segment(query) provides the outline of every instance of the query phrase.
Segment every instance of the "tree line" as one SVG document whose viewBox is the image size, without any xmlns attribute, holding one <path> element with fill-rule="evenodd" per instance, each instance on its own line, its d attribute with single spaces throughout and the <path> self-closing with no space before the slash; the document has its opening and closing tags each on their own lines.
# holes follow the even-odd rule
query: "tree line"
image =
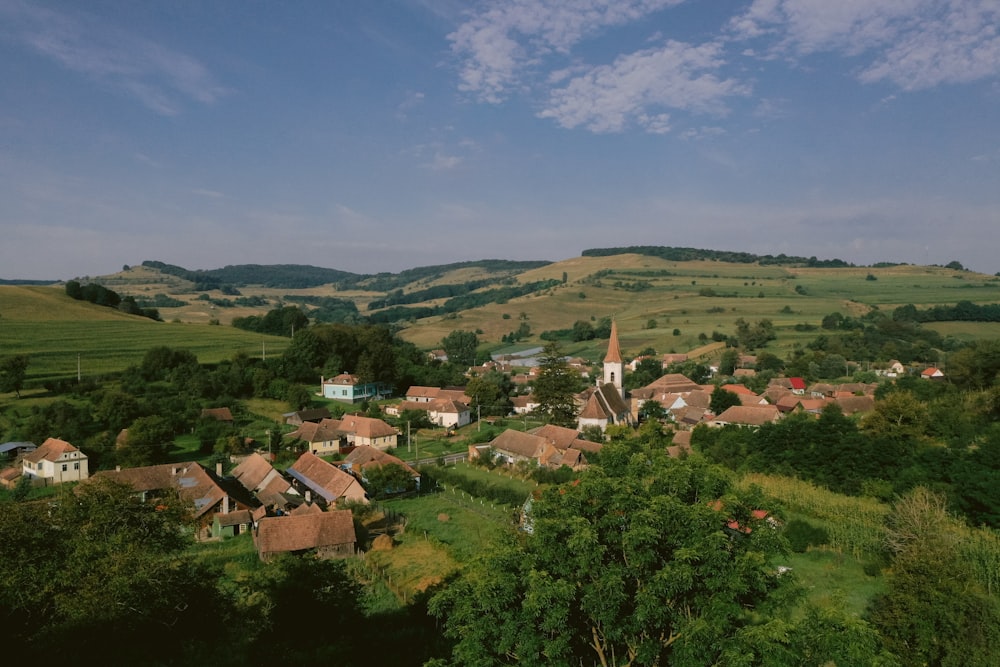
<svg viewBox="0 0 1000 667">
<path fill-rule="evenodd" d="M 161 321 L 159 311 L 155 308 L 142 308 L 133 296 L 122 297 L 114 291 L 95 283 L 89 283 L 83 286 L 79 281 L 71 280 L 65 284 L 65 293 L 72 299 L 86 301 L 98 305 L 114 308 L 126 313 L 146 317 L 154 320 Z"/>
</svg>

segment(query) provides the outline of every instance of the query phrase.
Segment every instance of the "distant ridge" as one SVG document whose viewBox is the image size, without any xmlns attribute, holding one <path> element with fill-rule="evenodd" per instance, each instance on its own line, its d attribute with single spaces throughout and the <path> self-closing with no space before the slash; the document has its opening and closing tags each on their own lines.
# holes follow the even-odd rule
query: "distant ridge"
<svg viewBox="0 0 1000 667">
<path fill-rule="evenodd" d="M 189 270 L 182 267 L 152 260 L 143 261 L 141 265 L 193 282 L 198 290 L 218 289 L 225 285 L 234 286 L 260 285 L 271 288 L 301 289 L 330 284 L 336 285 L 338 289 L 368 289 L 376 291 L 387 291 L 399 288 L 420 279 L 432 279 L 454 270 L 465 268 L 479 268 L 499 272 L 517 273 L 552 264 L 548 261 L 518 261 L 491 259 L 486 259 L 408 269 L 397 273 L 359 274 L 309 265 L 293 265 L 289 264 L 261 265 L 257 264 L 231 265 L 219 269 L 201 270 Z"/>
<path fill-rule="evenodd" d="M 783 254 L 775 255 L 757 255 L 745 252 L 712 250 L 681 247 L 657 246 L 631 246 L 627 247 L 588 249 L 583 251 L 582 256 L 598 257 L 625 254 L 637 254 L 651 256 L 671 261 L 693 261 L 704 260 L 737 263 L 759 263 L 763 265 L 793 265 L 823 268 L 834 268 L 851 267 L 856 266 L 840 259 L 820 260 L 814 256 L 808 258 Z"/>
<path fill-rule="evenodd" d="M 0 279 L 0 285 L 51 285 L 60 282 L 56 280 L 41 280 L 19 279 Z"/>
</svg>

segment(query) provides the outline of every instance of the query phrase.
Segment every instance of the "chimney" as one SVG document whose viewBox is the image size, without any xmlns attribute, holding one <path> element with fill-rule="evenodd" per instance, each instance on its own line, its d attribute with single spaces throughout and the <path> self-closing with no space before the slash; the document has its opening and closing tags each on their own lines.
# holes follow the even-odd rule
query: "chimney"
<svg viewBox="0 0 1000 667">
<path fill-rule="evenodd" d="M 305 500 L 307 504 L 311 504 L 311 491 L 307 489 L 305 491 Z"/>
<path fill-rule="evenodd" d="M 115 469 L 117 473 L 118 472 L 121 472 L 121 468 L 122 469 L 120 465 L 116 465 Z"/>
<path fill-rule="evenodd" d="M 221 479 L 223 476 L 223 463 L 220 461 L 216 463 L 216 476 Z"/>
</svg>

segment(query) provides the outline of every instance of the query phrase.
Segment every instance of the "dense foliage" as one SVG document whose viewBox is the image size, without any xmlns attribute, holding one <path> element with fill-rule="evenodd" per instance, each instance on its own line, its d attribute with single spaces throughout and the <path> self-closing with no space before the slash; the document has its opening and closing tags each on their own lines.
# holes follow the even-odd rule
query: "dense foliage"
<svg viewBox="0 0 1000 667">
<path fill-rule="evenodd" d="M 82 286 L 78 281 L 70 280 L 65 284 L 65 293 L 71 298 L 117 309 L 130 314 L 138 315 L 155 320 L 161 320 L 157 308 L 142 308 L 133 296 L 122 297 L 114 291 L 95 283 L 90 283 Z"/>
<path fill-rule="evenodd" d="M 607 445 L 600 467 L 591 468 L 577 480 L 538 493 L 528 512 L 529 534 L 509 538 L 466 568 L 462 576 L 431 601 L 431 609 L 444 623 L 445 634 L 455 641 L 454 665 L 605 665 L 812 664 L 810 656 L 843 664 L 870 664 L 879 654 L 877 638 L 869 625 L 832 614 L 809 614 L 799 622 L 781 616 L 781 608 L 772 606 L 793 583 L 777 575 L 773 561 L 784 551 L 779 532 L 755 513 L 763 498 L 737 493 L 717 468 L 694 461 L 669 459 L 661 450 L 637 450 L 633 444 Z M 805 632 L 814 638 L 810 642 L 797 635 Z"/>
<path fill-rule="evenodd" d="M 505 303 L 512 299 L 544 290 L 562 283 L 557 280 L 546 280 L 472 292 L 450 298 L 438 306 L 409 307 L 401 306 L 393 306 L 369 315 L 369 320 L 374 323 L 387 323 L 447 314 L 461 311 L 492 303 Z"/>
<path fill-rule="evenodd" d="M 637 254 L 656 257 L 672 261 L 694 261 L 705 260 L 747 264 L 758 263 L 762 265 L 789 265 L 831 268 L 849 267 L 854 265 L 839 259 L 819 260 L 815 256 L 807 258 L 782 254 L 776 255 L 757 255 L 745 252 L 712 250 L 681 247 L 651 246 L 630 246 L 613 248 L 589 249 L 583 251 L 581 256 L 603 257 L 624 254 Z"/>
<path fill-rule="evenodd" d="M 709 459 L 737 470 L 783 474 L 809 480 L 841 493 L 889 498 L 923 484 L 944 490 L 952 508 L 975 525 L 1000 526 L 1000 388 L 962 394 L 952 386 L 905 378 L 881 391 L 874 410 L 859 421 L 845 417 L 836 406 L 828 406 L 819 417 L 797 412 L 774 424 L 767 424 L 755 430 L 730 427 L 719 429 L 697 428 L 692 437 L 692 445 Z"/>
<path fill-rule="evenodd" d="M 195 283 L 198 290 L 220 289 L 225 285 L 261 285 L 273 288 L 300 289 L 334 283 L 339 289 L 362 289 L 386 292 L 403 287 L 417 280 L 432 280 L 449 271 L 462 268 L 481 268 L 491 271 L 508 271 L 514 273 L 547 265 L 546 261 L 532 261 L 482 260 L 410 269 L 396 274 L 384 273 L 375 275 L 354 273 L 307 265 L 231 265 L 220 269 L 202 270 L 191 270 L 158 261 L 146 260 L 143 265 Z"/>
</svg>

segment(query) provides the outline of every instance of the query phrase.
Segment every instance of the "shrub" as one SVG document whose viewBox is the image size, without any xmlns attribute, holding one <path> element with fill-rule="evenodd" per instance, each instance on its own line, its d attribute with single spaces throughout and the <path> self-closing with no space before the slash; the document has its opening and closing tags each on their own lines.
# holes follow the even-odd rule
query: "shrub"
<svg viewBox="0 0 1000 667">
<path fill-rule="evenodd" d="M 819 546 L 828 543 L 829 539 L 828 531 L 824 528 L 812 524 L 806 521 L 798 519 L 793 519 L 787 523 L 784 532 L 791 548 L 794 552 L 801 553 L 806 552 L 810 546 Z"/>
</svg>

